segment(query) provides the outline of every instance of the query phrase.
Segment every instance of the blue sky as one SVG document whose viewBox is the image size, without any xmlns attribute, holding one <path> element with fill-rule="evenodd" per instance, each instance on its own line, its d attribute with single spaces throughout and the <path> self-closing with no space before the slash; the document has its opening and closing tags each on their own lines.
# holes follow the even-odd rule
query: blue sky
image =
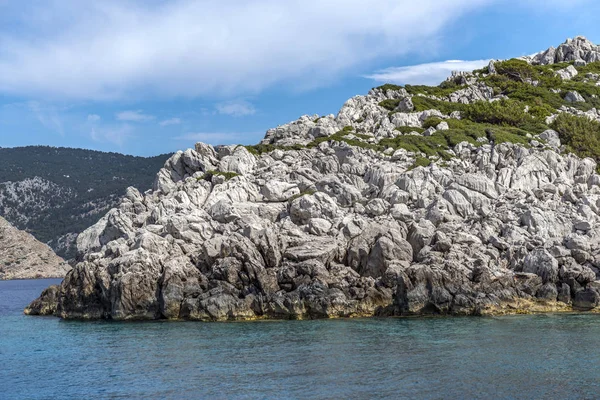
<svg viewBox="0 0 600 400">
<path fill-rule="evenodd" d="M 351 0 L 232 0 L 228 2 L 212 0 L 106 0 L 95 2 L 72 0 L 34 0 L 28 1 L 0 0 L 0 148 L 37 144 L 85 148 L 147 156 L 188 148 L 198 140 L 213 144 L 257 143 L 268 129 L 304 115 L 336 113 L 347 98 L 363 93 L 385 81 L 432 84 L 444 79 L 450 69 L 473 68 L 492 58 L 507 58 L 529 54 L 560 44 L 567 38 L 582 34 L 597 43 L 600 39 L 600 3 L 592 0 L 419 0 L 381 0 L 374 2 Z"/>
</svg>

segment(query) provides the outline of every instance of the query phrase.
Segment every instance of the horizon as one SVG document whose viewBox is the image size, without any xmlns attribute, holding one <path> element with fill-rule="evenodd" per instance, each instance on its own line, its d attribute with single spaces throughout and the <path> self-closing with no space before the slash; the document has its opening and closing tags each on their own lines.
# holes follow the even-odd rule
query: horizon
<svg viewBox="0 0 600 400">
<path fill-rule="evenodd" d="M 187 0 L 146 4 L 138 1 L 107 1 L 99 5 L 63 0 L 48 4 L 37 1 L 22 6 L 0 1 L 0 20 L 5 22 L 0 29 L 0 148 L 43 146 L 111 152 L 134 156 L 151 157 L 192 147 L 197 141 L 212 144 L 257 144 L 268 130 L 303 116 L 336 114 L 346 100 L 384 83 L 437 85 L 454 70 L 473 70 L 486 64 L 491 59 L 505 59 L 533 54 L 580 35 L 596 43 L 600 33 L 593 20 L 600 5 L 587 0 L 569 2 L 529 0 L 506 8 L 506 0 L 457 0 L 452 2 L 424 1 L 417 6 L 407 1 L 386 1 L 368 7 L 358 2 L 299 3 L 294 1 L 283 4 L 267 0 L 224 5 L 212 0 L 200 4 Z M 210 18 L 216 15 L 225 15 L 216 26 Z M 568 26 L 559 22 L 566 19 L 575 21 Z M 243 9 L 244 19 L 233 11 Z"/>
</svg>

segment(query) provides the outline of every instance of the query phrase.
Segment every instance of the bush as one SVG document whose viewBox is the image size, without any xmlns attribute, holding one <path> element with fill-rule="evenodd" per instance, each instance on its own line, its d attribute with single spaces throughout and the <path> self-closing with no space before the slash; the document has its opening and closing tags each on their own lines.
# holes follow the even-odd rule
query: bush
<svg viewBox="0 0 600 400">
<path fill-rule="evenodd" d="M 400 101 L 400 99 L 388 99 L 381 101 L 378 105 L 390 111 L 393 111 L 399 105 Z"/>
<path fill-rule="evenodd" d="M 347 135 L 351 134 L 361 139 L 366 140 L 372 137 L 368 135 L 358 134 L 345 129 L 344 129 L 326 137 L 320 137 L 307 144 L 306 148 L 313 148 L 317 146 L 321 143 L 331 141 L 341 141 L 353 146 L 369 149 L 378 149 L 378 146 L 366 142 L 354 139 L 346 138 Z"/>
<path fill-rule="evenodd" d="M 534 80 L 539 77 L 539 73 L 537 69 L 525 61 L 516 59 L 511 59 L 502 62 L 498 62 L 494 64 L 496 70 L 499 75 L 505 76 L 514 81 L 524 82 L 528 80 Z"/>
<path fill-rule="evenodd" d="M 469 105 L 463 112 L 462 117 L 472 120 L 473 122 L 494 124 L 497 125 L 503 125 L 518 126 L 531 121 L 532 117 L 524 111 L 525 105 L 518 101 L 502 99 L 502 100 L 493 102 L 479 101 Z"/>
<path fill-rule="evenodd" d="M 258 156 L 264 153 L 269 153 L 277 149 L 286 151 L 293 150 L 300 150 L 305 149 L 305 146 L 299 145 L 301 144 L 296 144 L 292 146 L 278 146 L 270 144 L 258 144 L 256 145 L 248 145 L 244 146 L 248 151 L 250 153 L 254 155 Z"/>
<path fill-rule="evenodd" d="M 211 181 L 213 176 L 218 175 L 218 176 L 222 176 L 227 180 L 231 179 L 237 176 L 239 176 L 240 175 L 234 172 L 225 172 L 213 170 L 210 170 L 205 172 L 205 174 L 201 177 L 197 179 L 200 180 L 204 180 Z"/>
<path fill-rule="evenodd" d="M 442 122 L 442 119 L 438 117 L 433 116 L 429 116 L 423 123 L 423 128 L 426 129 L 433 127 L 435 128 L 438 124 Z"/>
<path fill-rule="evenodd" d="M 596 121 L 591 120 L 586 117 L 579 117 L 563 113 L 556 118 L 551 127 L 558 133 L 562 143 L 567 146 L 567 150 L 574 153 L 580 157 L 588 157 L 593 158 L 596 162 L 600 161 L 600 123 Z"/>
<path fill-rule="evenodd" d="M 402 134 L 406 134 L 412 132 L 423 133 L 424 131 L 424 129 L 420 127 L 404 126 L 400 126 L 402 127 L 396 127 L 395 130 L 401 132 Z"/>
<path fill-rule="evenodd" d="M 422 94 L 439 97 L 443 97 L 447 96 L 455 91 L 466 87 L 465 85 L 459 85 L 453 81 L 446 81 L 438 86 L 412 85 L 406 85 L 405 88 L 409 94 L 413 95 Z"/>
<path fill-rule="evenodd" d="M 380 89 L 384 91 L 391 90 L 398 90 L 403 89 L 403 87 L 398 85 L 392 84 L 385 84 L 378 87 L 376 88 L 379 89 Z"/>
<path fill-rule="evenodd" d="M 427 158 L 419 156 L 417 157 L 416 158 L 414 164 L 407 169 L 410 170 L 411 170 L 420 166 L 425 167 L 429 166 L 431 163 L 431 161 Z"/>
<path fill-rule="evenodd" d="M 455 111 L 461 111 L 465 109 L 467 105 L 459 103 L 452 103 L 448 101 L 437 100 L 429 98 L 422 96 L 414 96 L 412 99 L 413 104 L 417 112 L 429 110 L 436 109 L 443 113 L 447 115 Z"/>
</svg>

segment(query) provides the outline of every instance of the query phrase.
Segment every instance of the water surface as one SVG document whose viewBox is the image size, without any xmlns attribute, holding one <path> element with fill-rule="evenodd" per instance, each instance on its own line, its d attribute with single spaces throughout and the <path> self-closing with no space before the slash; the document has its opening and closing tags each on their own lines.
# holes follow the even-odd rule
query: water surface
<svg viewBox="0 0 600 400">
<path fill-rule="evenodd" d="M 489 318 L 411 318 L 228 323 L 166 322 L 143 322 L 127 323 L 62 321 L 51 317 L 28 317 L 21 314 L 24 306 L 55 280 L 0 281 L 0 399 L 120 398 L 127 399 L 169 398 L 216 398 L 220 399 L 271 398 L 365 399 L 370 398 L 483 398 L 527 399 L 548 398 L 598 398 L 600 394 L 600 315 L 542 315 Z"/>
</svg>

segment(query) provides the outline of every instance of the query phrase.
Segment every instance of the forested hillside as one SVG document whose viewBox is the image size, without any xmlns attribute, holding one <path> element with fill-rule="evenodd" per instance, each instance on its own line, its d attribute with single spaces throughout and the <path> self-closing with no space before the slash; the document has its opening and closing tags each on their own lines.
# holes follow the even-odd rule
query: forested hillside
<svg viewBox="0 0 600 400">
<path fill-rule="evenodd" d="M 0 214 L 15 226 L 31 233 L 39 240 L 50 245 L 60 255 L 67 258 L 73 255 L 72 246 L 77 234 L 96 222 L 107 210 L 116 205 L 128 186 L 133 186 L 142 191 L 150 189 L 156 173 L 170 155 L 163 155 L 147 158 L 79 149 L 33 146 L 17 148 L 0 148 Z"/>
</svg>

